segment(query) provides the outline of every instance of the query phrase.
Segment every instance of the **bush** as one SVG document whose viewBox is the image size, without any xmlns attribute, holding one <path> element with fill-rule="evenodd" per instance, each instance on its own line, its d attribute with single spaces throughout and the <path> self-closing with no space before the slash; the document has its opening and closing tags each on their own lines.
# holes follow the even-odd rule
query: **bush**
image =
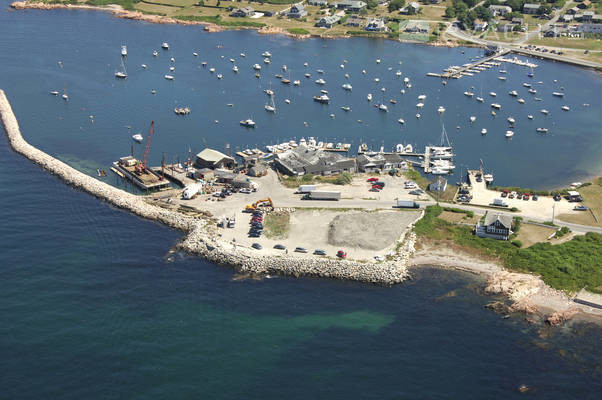
<svg viewBox="0 0 602 400">
<path fill-rule="evenodd" d="M 338 175 L 334 181 L 333 182 L 334 184 L 339 185 L 344 185 L 349 184 L 351 183 L 353 179 L 353 175 L 352 174 L 348 172 L 344 172 L 344 173 Z"/>
<path fill-rule="evenodd" d="M 571 230 L 567 227 L 565 226 L 561 228 L 556 232 L 556 238 L 558 238 L 562 237 L 571 232 Z"/>
<path fill-rule="evenodd" d="M 514 240 L 510 243 L 513 245 L 519 248 L 523 247 L 522 246 L 522 242 L 519 240 Z"/>
<path fill-rule="evenodd" d="M 301 28 L 290 28 L 289 27 L 288 32 L 292 34 L 302 35 L 306 35 L 310 33 L 310 32 L 305 29 Z"/>
</svg>

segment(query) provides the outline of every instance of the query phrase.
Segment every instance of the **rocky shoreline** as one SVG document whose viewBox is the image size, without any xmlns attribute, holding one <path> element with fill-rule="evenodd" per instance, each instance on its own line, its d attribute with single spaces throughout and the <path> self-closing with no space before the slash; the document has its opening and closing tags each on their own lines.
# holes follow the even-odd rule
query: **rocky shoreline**
<svg viewBox="0 0 602 400">
<path fill-rule="evenodd" d="M 83 173 L 58 160 L 29 144 L 22 137 L 18 123 L 4 91 L 0 90 L 0 115 L 10 144 L 13 149 L 70 185 L 91 194 L 100 199 L 147 219 L 158 221 L 173 228 L 184 231 L 187 235 L 178 246 L 182 250 L 202 257 L 216 264 L 233 267 L 242 273 L 263 274 L 279 274 L 293 276 L 310 276 L 350 280 L 385 285 L 390 285 L 401 282 L 408 277 L 407 265 L 414 250 L 415 235 L 411 232 L 400 239 L 402 243 L 400 249 L 392 260 L 384 262 L 367 262 L 326 258 L 285 256 L 262 256 L 255 250 L 220 240 L 216 232 L 212 232 L 212 227 L 207 219 L 187 216 L 149 204 L 145 199 L 109 185 Z"/>
<path fill-rule="evenodd" d="M 334 36 L 325 36 L 310 34 L 297 34 L 289 32 L 285 29 L 279 27 L 269 26 L 265 26 L 260 28 L 239 26 L 237 27 L 225 27 L 208 22 L 182 20 L 166 16 L 158 15 L 145 14 L 139 11 L 124 10 L 121 6 L 112 4 L 105 6 L 75 5 L 59 3 L 51 4 L 40 2 L 32 2 L 24 0 L 11 3 L 10 7 L 16 10 L 36 9 L 41 10 L 66 9 L 77 10 L 93 10 L 110 12 L 114 17 L 160 24 L 199 25 L 207 32 L 213 33 L 222 31 L 226 29 L 231 30 L 255 30 L 260 34 L 280 34 L 297 39 L 308 39 L 312 37 L 326 39 L 340 39 L 353 37 L 347 34 Z M 381 37 L 391 40 L 395 40 L 401 42 L 415 43 L 438 47 L 457 47 L 461 45 L 454 41 L 443 42 L 427 42 L 427 43 L 394 39 L 387 37 Z"/>
</svg>

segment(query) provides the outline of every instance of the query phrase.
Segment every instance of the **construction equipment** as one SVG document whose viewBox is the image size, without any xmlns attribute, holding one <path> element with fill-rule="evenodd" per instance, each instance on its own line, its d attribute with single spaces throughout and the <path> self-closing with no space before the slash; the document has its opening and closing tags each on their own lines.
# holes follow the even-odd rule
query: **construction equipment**
<svg viewBox="0 0 602 400">
<path fill-rule="evenodd" d="M 274 205 L 272 200 L 269 196 L 267 199 L 261 199 L 250 205 L 246 205 L 244 211 L 249 212 L 256 210 L 260 207 L 268 207 L 273 210 L 274 209 Z"/>
<path fill-rule="evenodd" d="M 152 121 L 151 124 L 147 138 L 146 143 L 143 161 L 137 165 L 136 170 L 138 173 L 142 173 L 146 171 L 147 169 L 147 162 L 151 144 L 153 133 L 154 135 L 154 121 Z"/>
</svg>

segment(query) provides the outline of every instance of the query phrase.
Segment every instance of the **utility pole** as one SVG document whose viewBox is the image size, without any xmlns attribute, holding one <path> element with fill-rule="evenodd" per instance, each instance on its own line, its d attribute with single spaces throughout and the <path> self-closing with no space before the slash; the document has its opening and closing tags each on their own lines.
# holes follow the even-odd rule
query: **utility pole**
<svg viewBox="0 0 602 400">
<path fill-rule="evenodd" d="M 553 203 L 553 209 L 552 222 L 554 225 L 555 213 L 555 204 L 557 203 Z"/>
</svg>

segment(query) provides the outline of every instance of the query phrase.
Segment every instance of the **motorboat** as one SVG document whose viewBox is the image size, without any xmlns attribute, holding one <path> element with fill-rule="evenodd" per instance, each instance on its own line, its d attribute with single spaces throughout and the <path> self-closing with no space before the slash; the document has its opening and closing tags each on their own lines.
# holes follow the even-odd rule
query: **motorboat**
<svg viewBox="0 0 602 400">
<path fill-rule="evenodd" d="M 564 93 L 560 92 L 553 92 L 553 94 L 552 92 L 553 96 L 562 97 L 564 97 Z"/>
<path fill-rule="evenodd" d="M 282 67 L 282 69 L 285 73 L 287 71 L 287 67 L 285 63 Z"/>
<path fill-rule="evenodd" d="M 519 98 L 517 101 L 519 102 L 517 103 L 524 104 L 525 102 L 526 101 L 522 98 Z"/>
<path fill-rule="evenodd" d="M 533 115 L 528 115 L 528 117 L 527 115 L 528 119 L 532 120 L 534 118 Z"/>
<path fill-rule="evenodd" d="M 377 84 L 380 80 L 379 78 L 375 78 L 374 80 Z"/>
<path fill-rule="evenodd" d="M 161 46 L 162 48 L 166 50 L 169 49 L 169 44 L 167 42 L 163 42 Z"/>
<path fill-rule="evenodd" d="M 540 133 L 546 133 L 548 132 L 548 128 L 543 128 L 540 127 L 536 128 L 536 131 Z"/>
<path fill-rule="evenodd" d="M 253 65 L 253 69 L 257 71 L 261 70 L 262 67 L 258 64 L 257 63 Z"/>
<path fill-rule="evenodd" d="M 214 69 L 213 67 L 209 69 L 210 74 L 211 73 L 214 73 L 215 71 L 215 67 Z"/>
<path fill-rule="evenodd" d="M 144 69 L 148 68 L 147 67 L 147 65 L 145 64 L 141 64 L 141 67 Z"/>
<path fill-rule="evenodd" d="M 504 76 L 499 76 L 498 79 L 501 80 L 505 81 L 507 78 Z"/>
<path fill-rule="evenodd" d="M 49 92 L 51 95 L 58 96 L 59 92 L 55 90 Z"/>
<path fill-rule="evenodd" d="M 300 81 L 298 80 L 294 80 L 293 83 L 295 86 L 299 86 L 300 85 Z"/>
<path fill-rule="evenodd" d="M 319 91 L 323 94 L 328 94 L 328 91 L 324 89 L 323 89 Z"/>
<path fill-rule="evenodd" d="M 529 83 L 523 83 L 523 86 L 529 88 L 530 88 L 533 86 Z"/>
<path fill-rule="evenodd" d="M 549 111 L 545 109 L 543 109 L 539 111 L 542 112 L 540 113 L 547 115 L 549 114 Z"/>
<path fill-rule="evenodd" d="M 425 100 L 427 96 L 423 94 L 422 94 L 418 96 L 418 100 Z"/>
<path fill-rule="evenodd" d="M 320 78 L 321 79 L 316 80 L 315 83 L 320 85 L 324 85 L 326 84 L 325 80 Z"/>
<path fill-rule="evenodd" d="M 270 59 L 268 58 L 264 58 L 263 62 L 266 64 L 270 64 Z"/>
<path fill-rule="evenodd" d="M 570 109 L 568 106 L 564 105 L 560 108 L 565 111 L 569 111 Z"/>
<path fill-rule="evenodd" d="M 175 62 L 175 58 L 173 57 L 171 57 L 170 60 L 173 64 Z"/>
<path fill-rule="evenodd" d="M 406 84 L 410 82 L 410 81 L 409 77 L 405 77 L 404 79 L 404 83 L 406 83 Z"/>
<path fill-rule="evenodd" d="M 348 83 L 346 83 L 342 85 L 342 88 L 346 90 L 351 91 L 352 89 L 352 85 Z"/>
<path fill-rule="evenodd" d="M 501 109 L 501 105 L 497 103 L 492 103 L 491 106 L 492 108 L 500 110 L 498 109 Z"/>
<path fill-rule="evenodd" d="M 488 174 L 484 174 L 483 177 L 486 183 L 487 184 L 491 184 L 489 183 L 493 182 L 494 178 L 493 174 L 489 173 Z"/>
<path fill-rule="evenodd" d="M 489 92 L 490 96 L 495 97 L 498 95 L 494 92 L 490 92 L 490 94 Z"/>
<path fill-rule="evenodd" d="M 472 124 L 473 123 L 476 121 L 476 116 L 470 116 L 469 120 Z"/>
<path fill-rule="evenodd" d="M 417 113 L 416 116 L 417 119 L 420 119 L 421 118 L 421 114 L 419 113 Z"/>
<path fill-rule="evenodd" d="M 512 117 L 508 117 L 507 120 L 510 124 L 514 124 L 515 123 L 515 119 Z"/>
<path fill-rule="evenodd" d="M 387 112 L 388 112 L 388 109 L 386 105 L 381 103 L 378 107 L 380 111 Z"/>
<path fill-rule="evenodd" d="M 537 92 L 537 90 L 531 88 L 531 89 L 528 90 L 529 93 L 536 94 Z"/>
<path fill-rule="evenodd" d="M 385 86 L 384 88 L 383 86 L 381 89 L 382 92 L 385 92 L 386 90 Z"/>
<path fill-rule="evenodd" d="M 473 97 L 474 95 L 474 93 L 469 91 L 465 91 L 464 94 L 465 96 L 469 97 Z"/>
<path fill-rule="evenodd" d="M 249 119 L 244 120 L 240 121 L 240 125 L 246 127 L 255 128 L 256 124 L 253 120 L 249 118 Z"/>
<path fill-rule="evenodd" d="M 348 106 L 342 106 L 341 109 L 346 112 L 348 112 L 352 109 Z"/>
<path fill-rule="evenodd" d="M 168 69 L 173 72 L 174 70 L 175 72 L 175 67 L 172 66 Z"/>
<path fill-rule="evenodd" d="M 511 138 L 510 137 L 514 136 L 514 132 L 510 130 L 507 130 L 505 134 L 506 139 L 507 138 Z"/>
<path fill-rule="evenodd" d="M 125 72 L 121 71 L 116 71 L 118 72 L 114 72 L 116 73 L 114 74 L 116 78 L 124 79 L 127 78 L 127 74 Z"/>
<path fill-rule="evenodd" d="M 440 114 L 444 113 L 446 109 L 442 106 L 439 106 L 438 110 L 437 110 Z"/>
<path fill-rule="evenodd" d="M 397 70 L 395 74 L 397 77 L 401 77 L 402 76 L 402 72 L 398 70 L 398 72 Z"/>
<path fill-rule="evenodd" d="M 241 58 L 242 57 L 246 57 L 246 54 L 244 53 L 240 53 Z"/>
<path fill-rule="evenodd" d="M 400 118 L 399 120 L 398 118 L 398 122 L 403 125 L 404 123 L 405 125 L 405 123 L 404 119 Z"/>
<path fill-rule="evenodd" d="M 223 77 L 223 75 L 221 74 L 217 74 L 217 78 L 221 80 Z"/>
<path fill-rule="evenodd" d="M 515 97 L 519 96 L 518 95 L 517 91 L 515 90 L 513 90 L 509 92 L 509 95 Z"/>
<path fill-rule="evenodd" d="M 481 97 L 476 97 L 476 100 L 479 102 L 483 103 L 484 101 L 485 100 Z"/>
<path fill-rule="evenodd" d="M 122 45 L 121 48 L 121 55 L 125 57 L 126 55 L 127 57 L 127 47 L 126 45 Z"/>
<path fill-rule="evenodd" d="M 66 93 L 64 93 L 63 92 L 62 97 L 65 101 L 68 101 L 69 97 Z"/>
<path fill-rule="evenodd" d="M 167 74 L 163 76 L 165 77 L 164 78 L 168 80 L 174 80 L 174 76 Z"/>
<path fill-rule="evenodd" d="M 484 135 L 488 134 L 487 133 L 487 129 L 485 128 L 484 128 L 481 130 L 481 134 Z"/>
<path fill-rule="evenodd" d="M 367 99 L 368 101 L 372 101 L 372 94 L 369 93 L 367 96 Z"/>
<path fill-rule="evenodd" d="M 310 78 L 311 76 L 311 74 L 310 73 L 306 73 L 303 75 L 307 78 Z"/>
<path fill-rule="evenodd" d="M 379 64 L 381 63 L 381 59 L 376 59 L 376 63 Z"/>
<path fill-rule="evenodd" d="M 265 51 L 260 55 L 263 57 L 264 57 L 268 58 L 272 56 L 272 55 L 269 51 Z"/>
<path fill-rule="evenodd" d="M 291 103 L 290 99 L 286 99 L 284 100 L 286 104 L 290 104 Z"/>
<path fill-rule="evenodd" d="M 140 143 L 144 140 L 143 136 L 139 133 L 132 135 L 132 139 L 137 142 Z"/>
<path fill-rule="evenodd" d="M 156 51 L 157 50 L 153 51 L 153 56 L 156 57 L 158 56 L 158 52 Z"/>
<path fill-rule="evenodd" d="M 198 53 L 194 52 L 192 53 L 194 57 L 198 57 Z"/>
<path fill-rule="evenodd" d="M 423 108 L 424 104 L 422 103 L 418 103 L 417 102 L 416 107 L 420 109 L 421 108 Z"/>
<path fill-rule="evenodd" d="M 322 94 L 322 95 L 313 97 L 314 101 L 319 102 L 317 103 L 327 104 L 330 102 L 330 98 L 326 94 Z"/>
</svg>

